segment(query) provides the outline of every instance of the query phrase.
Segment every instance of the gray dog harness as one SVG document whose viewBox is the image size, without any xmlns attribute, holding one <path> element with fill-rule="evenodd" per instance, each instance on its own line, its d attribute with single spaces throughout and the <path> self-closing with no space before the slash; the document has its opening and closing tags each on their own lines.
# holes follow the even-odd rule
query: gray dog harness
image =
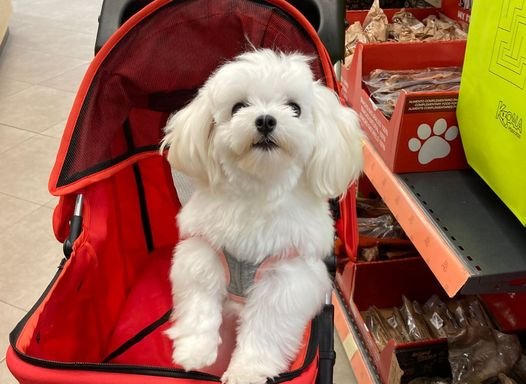
<svg viewBox="0 0 526 384">
<path fill-rule="evenodd" d="M 291 258 L 297 255 L 296 251 L 291 249 L 277 255 L 268 257 L 259 263 L 253 263 L 246 261 L 241 261 L 237 259 L 229 252 L 224 249 L 217 252 L 224 267 L 227 283 L 227 291 L 231 300 L 242 303 L 244 302 L 251 288 L 262 276 L 264 272 L 269 270 L 275 263 L 281 260 Z"/>
</svg>

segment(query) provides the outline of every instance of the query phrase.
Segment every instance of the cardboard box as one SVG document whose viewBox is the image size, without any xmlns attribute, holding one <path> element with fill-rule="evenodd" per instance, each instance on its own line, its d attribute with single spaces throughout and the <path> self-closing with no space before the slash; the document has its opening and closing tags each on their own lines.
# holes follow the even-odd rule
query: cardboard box
<svg viewBox="0 0 526 384">
<path fill-rule="evenodd" d="M 409 259 L 353 264 L 353 283 L 351 299 L 354 304 L 350 306 L 353 315 L 373 361 L 383 382 L 396 383 L 406 383 L 416 377 L 429 376 L 437 376 L 448 377 L 450 370 L 448 359 L 447 343 L 446 339 L 433 339 L 417 342 L 397 344 L 393 341 L 389 342 L 383 350 L 379 349 L 366 326 L 362 313 L 374 305 L 379 308 L 390 308 L 402 306 L 402 294 L 412 300 L 416 300 L 423 304 L 432 294 L 444 295 L 442 288 L 423 260 L 419 258 L 407 258 Z"/>
<path fill-rule="evenodd" d="M 456 118 L 457 91 L 402 93 L 398 99 L 392 117 L 388 120 L 376 106 L 362 80 L 372 71 L 376 69 L 396 70 L 423 69 L 431 67 L 461 67 L 463 63 L 466 41 L 451 41 L 423 42 L 394 42 L 358 44 L 350 66 L 342 68 L 342 90 L 347 103 L 358 112 L 364 131 L 391 170 L 398 173 L 447 170 L 468 168 L 465 158 Z M 420 20 L 431 14 L 437 12 L 432 9 L 418 9 L 412 10 Z M 348 19 L 352 21 L 365 16 L 366 12 L 348 12 Z M 397 10 L 387 10 L 389 19 Z"/>
</svg>

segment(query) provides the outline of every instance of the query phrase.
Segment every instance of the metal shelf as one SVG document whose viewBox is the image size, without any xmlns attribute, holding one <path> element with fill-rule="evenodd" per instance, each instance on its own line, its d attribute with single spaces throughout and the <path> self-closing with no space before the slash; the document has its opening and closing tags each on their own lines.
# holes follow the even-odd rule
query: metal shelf
<svg viewBox="0 0 526 384">
<path fill-rule="evenodd" d="M 362 340 L 356 325 L 353 319 L 344 303 L 344 300 L 336 290 L 333 293 L 332 301 L 334 306 L 334 321 L 336 330 L 342 342 L 345 352 L 355 376 L 359 384 L 381 384 L 381 380 L 368 354 L 368 352 Z"/>
<path fill-rule="evenodd" d="M 456 171 L 419 173 L 395 175 L 387 167 L 370 143 L 366 141 L 364 149 L 365 159 L 365 173 L 391 210 L 430 268 L 451 298 L 458 293 L 486 293 L 526 291 L 526 230 L 484 182 L 472 171 Z"/>
</svg>

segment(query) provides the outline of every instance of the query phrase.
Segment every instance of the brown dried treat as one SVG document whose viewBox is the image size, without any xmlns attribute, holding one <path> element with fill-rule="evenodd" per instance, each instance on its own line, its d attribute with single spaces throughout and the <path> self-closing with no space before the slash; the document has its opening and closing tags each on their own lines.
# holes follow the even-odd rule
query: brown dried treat
<svg viewBox="0 0 526 384">
<path fill-rule="evenodd" d="M 409 334 L 412 340 L 415 341 L 423 340 L 432 338 L 423 316 L 423 312 L 419 304 L 415 301 L 411 302 L 407 297 L 403 296 L 403 304 L 400 310 Z"/>
<path fill-rule="evenodd" d="M 467 314 L 468 321 L 471 326 L 485 326 L 492 327 L 492 322 L 485 309 L 479 299 L 475 296 L 465 298 Z"/>
<path fill-rule="evenodd" d="M 409 334 L 402 316 L 399 309 L 396 307 L 394 307 L 391 316 L 386 319 L 388 324 L 393 328 L 397 335 L 397 340 L 404 343 L 411 342 L 412 340 Z"/>
<path fill-rule="evenodd" d="M 419 255 L 417 251 L 413 249 L 413 250 L 390 251 L 388 251 L 384 252 L 385 257 L 390 260 L 400 259 L 403 258 L 414 257 Z"/>
<path fill-rule="evenodd" d="M 522 380 L 522 382 L 526 382 L 526 355 L 522 355 L 518 362 L 516 363 L 512 369 L 513 374 L 517 377 L 518 380 Z"/>
<path fill-rule="evenodd" d="M 384 319 L 378 310 L 375 306 L 371 306 L 364 314 L 364 318 L 365 324 L 371 334 L 377 345 L 380 350 L 384 349 L 389 340 L 393 338 L 389 330 L 389 326 Z"/>
<path fill-rule="evenodd" d="M 396 41 L 417 41 L 416 34 L 419 33 L 424 28 L 424 24 L 423 24 L 411 13 L 402 8 L 402 9 L 395 14 L 392 19 L 393 24 L 389 24 L 389 34 L 392 39 Z"/>
<path fill-rule="evenodd" d="M 507 372 L 516 364 L 520 357 L 521 350 L 521 346 L 517 336 L 502 333 L 494 329 L 487 327 L 465 327 L 459 334 L 448 339 L 449 360 L 452 372 L 453 383 L 481 383 L 488 379 L 496 376 L 501 372 Z"/>
<path fill-rule="evenodd" d="M 426 377 L 422 378 L 417 378 L 410 381 L 409 384 L 451 384 L 451 379 L 445 378 L 438 378 L 440 377 L 433 378 Z"/>
<path fill-rule="evenodd" d="M 514 380 L 502 373 L 499 373 L 498 376 L 498 378 L 501 384 L 517 384 L 515 380 Z"/>
<path fill-rule="evenodd" d="M 371 98 L 375 100 L 378 107 L 387 117 L 390 117 L 394 111 L 398 98 L 401 92 L 420 92 L 424 91 L 428 92 L 439 91 L 455 91 L 459 89 L 461 76 L 461 69 L 456 67 L 447 67 L 445 68 L 430 68 L 419 70 L 384 70 L 378 69 L 371 72 L 364 82 L 369 90 Z"/>
<path fill-rule="evenodd" d="M 423 306 L 425 320 L 434 337 L 441 338 L 445 338 L 457 334 L 461 328 L 458 324 L 453 315 L 449 310 L 446 304 L 436 295 L 432 295 Z"/>
<path fill-rule="evenodd" d="M 345 31 L 345 65 L 350 67 L 356 46 L 359 42 L 366 43 L 369 41 L 360 23 L 361 22 L 356 21 Z"/>
<path fill-rule="evenodd" d="M 390 38 L 395 41 L 405 42 L 416 41 L 418 40 L 414 32 L 410 27 L 406 25 L 396 24 L 390 24 L 388 29 Z"/>
<path fill-rule="evenodd" d="M 368 262 L 375 261 L 379 260 L 380 256 L 380 252 L 378 246 L 373 246 L 375 247 L 364 248 L 360 249 L 360 258 L 364 261 Z"/>
<path fill-rule="evenodd" d="M 387 31 L 388 21 L 387 17 L 379 5 L 379 0 L 374 0 L 371 8 L 365 18 L 363 24 L 363 28 L 365 33 L 367 37 L 370 42 L 383 42 L 387 41 Z"/>
<path fill-rule="evenodd" d="M 356 202 L 357 209 L 357 213 L 359 217 L 375 217 L 391 213 L 390 209 L 387 206 L 382 200 L 378 198 L 376 199 L 372 199 L 360 197 L 357 197 Z"/>
<path fill-rule="evenodd" d="M 366 218 L 359 217 L 357 220 L 358 222 L 358 230 L 360 234 L 365 236 L 377 238 L 400 238 L 404 237 L 404 233 L 401 227 L 392 214 L 382 215 L 382 216 Z"/>
</svg>

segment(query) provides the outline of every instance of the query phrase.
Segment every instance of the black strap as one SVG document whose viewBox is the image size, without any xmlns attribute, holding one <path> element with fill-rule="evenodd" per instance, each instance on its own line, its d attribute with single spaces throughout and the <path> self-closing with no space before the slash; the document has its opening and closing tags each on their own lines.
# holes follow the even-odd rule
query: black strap
<svg viewBox="0 0 526 384">
<path fill-rule="evenodd" d="M 125 342 L 106 357 L 102 362 L 107 363 L 114 359 L 118 356 L 122 354 L 133 346 L 138 343 L 158 328 L 169 320 L 172 312 L 171 308 L 160 318 L 143 329 L 134 336 Z"/>
<path fill-rule="evenodd" d="M 134 163 L 132 168 L 134 173 L 137 189 L 139 201 L 141 217 L 143 225 L 143 229 L 147 248 L 148 252 L 150 252 L 154 249 L 153 238 L 149 217 L 147 204 L 143 182 L 141 172 L 138 163 Z M 133 139 L 132 132 L 129 120 L 127 119 L 124 124 L 124 133 L 129 150 L 135 150 L 135 145 Z"/>
</svg>

